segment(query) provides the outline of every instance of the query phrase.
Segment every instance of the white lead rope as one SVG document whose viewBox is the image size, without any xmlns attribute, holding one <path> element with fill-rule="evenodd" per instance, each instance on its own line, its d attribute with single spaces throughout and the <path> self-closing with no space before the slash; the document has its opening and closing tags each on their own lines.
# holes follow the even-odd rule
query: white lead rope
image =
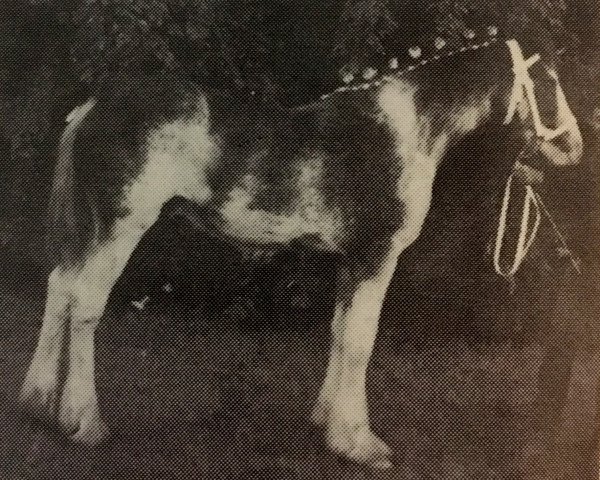
<svg viewBox="0 0 600 480">
<path fill-rule="evenodd" d="M 508 269 L 504 269 L 501 264 L 502 253 L 507 224 L 508 213 L 510 202 L 514 171 L 509 178 L 506 185 L 505 190 L 496 239 L 494 253 L 494 266 L 497 273 L 506 278 L 511 278 L 516 274 L 534 242 L 541 222 L 541 216 L 537 194 L 529 184 L 524 187 L 526 189 L 522 216 L 518 239 L 514 257 L 512 262 Z M 533 228 L 529 234 L 531 205 L 534 206 L 535 217 Z"/>
<path fill-rule="evenodd" d="M 549 222 L 557 239 L 561 245 L 563 255 L 567 255 L 574 270 L 581 275 L 581 267 L 580 263 L 569 247 L 565 238 L 539 194 L 535 191 L 531 185 L 525 185 L 526 190 L 518 240 L 513 260 L 508 268 L 503 268 L 501 262 L 504 240 L 506 233 L 508 212 L 512 188 L 512 183 L 515 172 L 509 178 L 506 185 L 498 227 L 494 252 L 494 266 L 497 273 L 509 280 L 516 274 L 534 242 L 542 220 L 542 212 Z M 531 231 L 529 233 L 531 210 L 534 206 L 535 218 Z"/>
</svg>

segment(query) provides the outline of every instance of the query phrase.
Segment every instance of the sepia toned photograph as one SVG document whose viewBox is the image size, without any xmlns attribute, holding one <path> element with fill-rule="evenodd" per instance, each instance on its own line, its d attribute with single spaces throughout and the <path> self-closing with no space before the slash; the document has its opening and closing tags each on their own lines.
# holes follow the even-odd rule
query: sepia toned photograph
<svg viewBox="0 0 600 480">
<path fill-rule="evenodd" d="M 600 480 L 600 0 L 0 0 L 0 480 Z"/>
</svg>

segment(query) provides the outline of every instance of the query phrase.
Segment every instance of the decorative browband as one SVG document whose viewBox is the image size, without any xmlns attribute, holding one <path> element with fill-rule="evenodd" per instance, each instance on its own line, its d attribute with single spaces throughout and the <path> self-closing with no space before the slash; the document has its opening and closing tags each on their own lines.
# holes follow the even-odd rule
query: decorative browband
<svg viewBox="0 0 600 480">
<path fill-rule="evenodd" d="M 423 58 L 423 49 L 417 45 L 410 47 L 407 51 L 407 57 L 416 62 L 409 64 L 406 68 L 399 69 L 400 61 L 398 57 L 390 58 L 386 70 L 382 75 L 376 68 L 370 67 L 365 68 L 360 76 L 343 69 L 340 73 L 344 85 L 332 92 L 321 96 L 323 100 L 336 93 L 364 90 L 379 86 L 405 74 L 414 71 L 420 67 L 464 52 L 476 50 L 488 47 L 498 41 L 498 28 L 490 25 L 487 29 L 487 38 L 480 43 L 477 43 L 450 50 L 446 50 L 447 42 L 444 38 L 438 37 L 433 41 L 436 53 L 432 57 Z M 474 30 L 467 30 L 462 34 L 466 40 L 471 41 L 475 39 L 477 35 Z"/>
</svg>

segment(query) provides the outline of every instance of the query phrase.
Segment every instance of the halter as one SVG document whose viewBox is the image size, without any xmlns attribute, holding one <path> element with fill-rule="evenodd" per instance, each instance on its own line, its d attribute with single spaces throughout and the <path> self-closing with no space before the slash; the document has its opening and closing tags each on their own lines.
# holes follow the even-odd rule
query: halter
<svg viewBox="0 0 600 480">
<path fill-rule="evenodd" d="M 541 59 L 540 55 L 536 54 L 528 59 L 524 58 L 522 50 L 519 43 L 513 39 L 506 42 L 511 54 L 513 65 L 513 71 L 515 78 L 507 115 L 504 124 L 510 124 L 519 105 L 527 100 L 529 104 L 534 125 L 537 136 L 545 141 L 550 141 L 562 135 L 578 124 L 574 116 L 555 129 L 548 128 L 542 122 L 536 98 L 534 82 L 529 74 L 529 69 Z M 563 92 L 557 88 L 557 105 L 559 110 L 563 107 L 569 106 Z M 559 81 L 555 72 L 549 72 L 549 75 L 557 82 Z"/>
<path fill-rule="evenodd" d="M 512 280 L 528 253 L 535 240 L 544 214 L 550 223 L 563 248 L 567 253 L 574 268 L 580 273 L 580 266 L 568 246 L 564 237 L 538 193 L 533 188 L 530 184 L 525 185 L 525 196 L 517 244 L 512 263 L 508 269 L 503 269 L 500 262 L 504 240 L 506 234 L 507 218 L 510 201 L 513 179 L 517 172 L 513 172 L 507 180 L 499 221 L 494 252 L 494 266 L 497 273 L 507 279 Z M 537 137 L 545 141 L 551 141 L 577 126 L 577 121 L 573 115 L 555 129 L 549 128 L 542 123 L 535 92 L 534 83 L 529 73 L 529 69 L 541 59 L 540 55 L 536 54 L 526 60 L 518 42 L 514 39 L 506 42 L 511 54 L 513 64 L 514 82 L 507 115 L 503 124 L 511 123 L 519 106 L 527 101 L 530 109 Z M 568 105 L 564 93 L 557 87 L 557 104 L 559 112 Z M 530 232 L 530 218 L 532 207 L 535 215 L 533 226 Z M 558 78 L 554 72 L 549 73 L 558 83 Z"/>
</svg>

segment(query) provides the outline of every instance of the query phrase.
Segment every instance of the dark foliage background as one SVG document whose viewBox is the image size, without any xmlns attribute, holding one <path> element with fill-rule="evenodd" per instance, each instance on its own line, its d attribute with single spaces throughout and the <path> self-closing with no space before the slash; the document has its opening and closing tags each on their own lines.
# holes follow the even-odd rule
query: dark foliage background
<svg viewBox="0 0 600 480">
<path fill-rule="evenodd" d="M 580 251 L 589 250 L 590 222 L 598 199 L 591 194 L 598 176 L 594 146 L 600 125 L 600 5 L 597 0 L 427 0 L 408 17 L 403 9 L 410 0 L 17 0 L 2 0 L 0 7 L 0 254 L 4 279 L 13 276 L 15 282 L 44 273 L 43 224 L 54 159 L 53 153 L 66 113 L 102 85 L 104 80 L 122 71 L 152 73 L 168 70 L 216 88 L 226 88 L 243 96 L 252 91 L 264 101 L 288 104 L 311 100 L 336 80 L 337 67 L 345 61 L 367 57 L 380 50 L 382 41 L 424 18 L 435 18 L 431 27 L 448 36 L 461 31 L 464 23 L 493 20 L 508 30 L 519 31 L 533 26 L 551 30 L 565 47 L 563 58 L 565 84 L 591 145 L 585 165 L 571 177 L 571 188 L 581 194 L 563 217 L 570 222 Z M 201 296 L 246 318 L 255 309 L 270 309 L 273 318 L 304 317 L 332 286 L 331 263 L 307 253 L 251 256 L 235 255 L 222 246 L 207 247 L 207 240 L 189 227 L 165 220 L 148 236 L 137 253 L 119 291 L 127 299 L 148 294 L 159 299 L 164 285 L 173 283 L 175 291 L 171 296 L 195 306 Z M 467 172 L 451 161 L 438 182 L 436 202 L 423 241 L 409 252 L 396 287 L 406 284 L 409 278 L 443 295 L 481 300 L 480 289 L 497 281 L 491 273 L 486 248 L 492 229 L 502 183 L 493 168 L 482 169 L 480 164 L 493 165 L 500 147 L 484 148 L 489 136 L 452 153 L 458 159 L 470 158 Z M 481 194 L 473 194 L 473 181 L 479 182 Z M 200 282 L 195 275 L 200 270 L 209 278 Z M 274 294 L 263 296 L 269 285 Z"/>
</svg>

